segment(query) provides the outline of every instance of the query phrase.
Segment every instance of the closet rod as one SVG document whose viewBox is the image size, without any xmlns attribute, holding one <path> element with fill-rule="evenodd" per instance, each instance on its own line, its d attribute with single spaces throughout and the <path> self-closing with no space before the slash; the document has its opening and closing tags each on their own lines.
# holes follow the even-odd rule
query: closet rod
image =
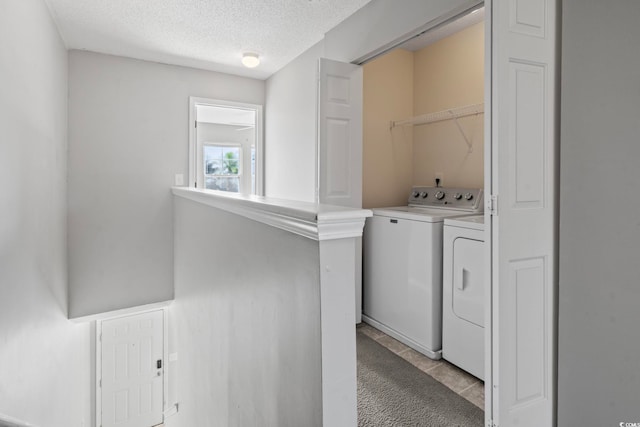
<svg viewBox="0 0 640 427">
<path fill-rule="evenodd" d="M 390 127 L 392 128 L 397 126 L 410 125 L 419 125 L 452 119 L 455 119 L 472 115 L 476 115 L 484 112 L 484 103 L 474 104 L 445 110 L 426 114 L 403 120 L 396 121 L 392 121 Z"/>
</svg>

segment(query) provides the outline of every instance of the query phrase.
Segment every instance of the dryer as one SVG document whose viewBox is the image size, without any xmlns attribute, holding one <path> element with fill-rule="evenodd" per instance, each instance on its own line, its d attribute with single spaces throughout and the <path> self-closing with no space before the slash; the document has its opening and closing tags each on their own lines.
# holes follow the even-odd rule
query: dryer
<svg viewBox="0 0 640 427">
<path fill-rule="evenodd" d="M 439 187 L 416 187 L 411 192 L 408 206 L 372 209 L 373 217 L 367 219 L 363 235 L 364 255 L 363 284 L 363 320 L 405 344 L 433 359 L 441 359 L 442 338 L 442 242 L 443 222 L 447 218 L 476 213 L 482 210 L 482 189 L 443 188 Z"/>
<path fill-rule="evenodd" d="M 484 350 L 485 282 L 484 214 L 444 220 L 443 241 L 443 358 L 484 381 Z"/>
</svg>

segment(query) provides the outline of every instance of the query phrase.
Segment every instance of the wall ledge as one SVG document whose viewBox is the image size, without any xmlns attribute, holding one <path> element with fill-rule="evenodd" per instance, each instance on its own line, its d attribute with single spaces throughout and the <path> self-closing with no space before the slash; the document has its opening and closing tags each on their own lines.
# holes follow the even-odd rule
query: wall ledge
<svg viewBox="0 0 640 427">
<path fill-rule="evenodd" d="M 296 234 L 317 241 L 331 240 L 361 236 L 366 218 L 372 216 L 371 210 L 349 208 L 338 206 L 318 204 L 306 202 L 245 195 L 224 192 L 183 187 L 172 187 L 172 193 L 176 196 L 242 216 L 249 219 Z"/>
<path fill-rule="evenodd" d="M 170 300 L 130 307 L 92 314 L 84 315 L 76 317 L 69 317 L 69 320 L 75 323 L 84 323 L 94 321 L 103 320 L 137 314 L 144 312 L 160 309 L 170 306 L 174 300 Z M 0 427 L 2 427 L 1 422 Z"/>
<path fill-rule="evenodd" d="M 7 427 L 36 427 L 35 425 L 13 418 L 3 414 L 0 414 L 0 426 Z"/>
</svg>

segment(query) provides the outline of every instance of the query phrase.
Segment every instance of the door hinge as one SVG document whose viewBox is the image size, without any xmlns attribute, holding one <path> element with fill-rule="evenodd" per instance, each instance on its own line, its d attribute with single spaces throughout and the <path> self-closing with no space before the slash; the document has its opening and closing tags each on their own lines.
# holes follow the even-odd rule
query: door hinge
<svg viewBox="0 0 640 427">
<path fill-rule="evenodd" d="M 489 420 L 487 423 L 487 427 L 498 427 L 498 424 L 493 422 L 493 420 Z"/>
<path fill-rule="evenodd" d="M 487 199 L 487 204 L 486 208 L 492 216 L 497 216 L 498 214 L 498 196 L 496 195 L 490 195 Z"/>
<path fill-rule="evenodd" d="M 99 386 L 101 389 L 102 385 L 102 381 L 100 378 L 99 382 Z"/>
<path fill-rule="evenodd" d="M 195 121 L 194 123 L 194 127 L 197 128 L 197 123 L 199 122 Z"/>
</svg>

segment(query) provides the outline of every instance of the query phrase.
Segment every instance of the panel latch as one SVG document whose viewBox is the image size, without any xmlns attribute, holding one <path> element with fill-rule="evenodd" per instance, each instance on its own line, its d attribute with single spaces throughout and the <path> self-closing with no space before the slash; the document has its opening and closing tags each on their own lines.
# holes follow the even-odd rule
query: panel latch
<svg viewBox="0 0 640 427">
<path fill-rule="evenodd" d="M 487 198 L 487 204 L 486 208 L 492 216 L 497 216 L 498 214 L 498 196 L 496 195 L 489 195 L 491 196 Z"/>
</svg>

